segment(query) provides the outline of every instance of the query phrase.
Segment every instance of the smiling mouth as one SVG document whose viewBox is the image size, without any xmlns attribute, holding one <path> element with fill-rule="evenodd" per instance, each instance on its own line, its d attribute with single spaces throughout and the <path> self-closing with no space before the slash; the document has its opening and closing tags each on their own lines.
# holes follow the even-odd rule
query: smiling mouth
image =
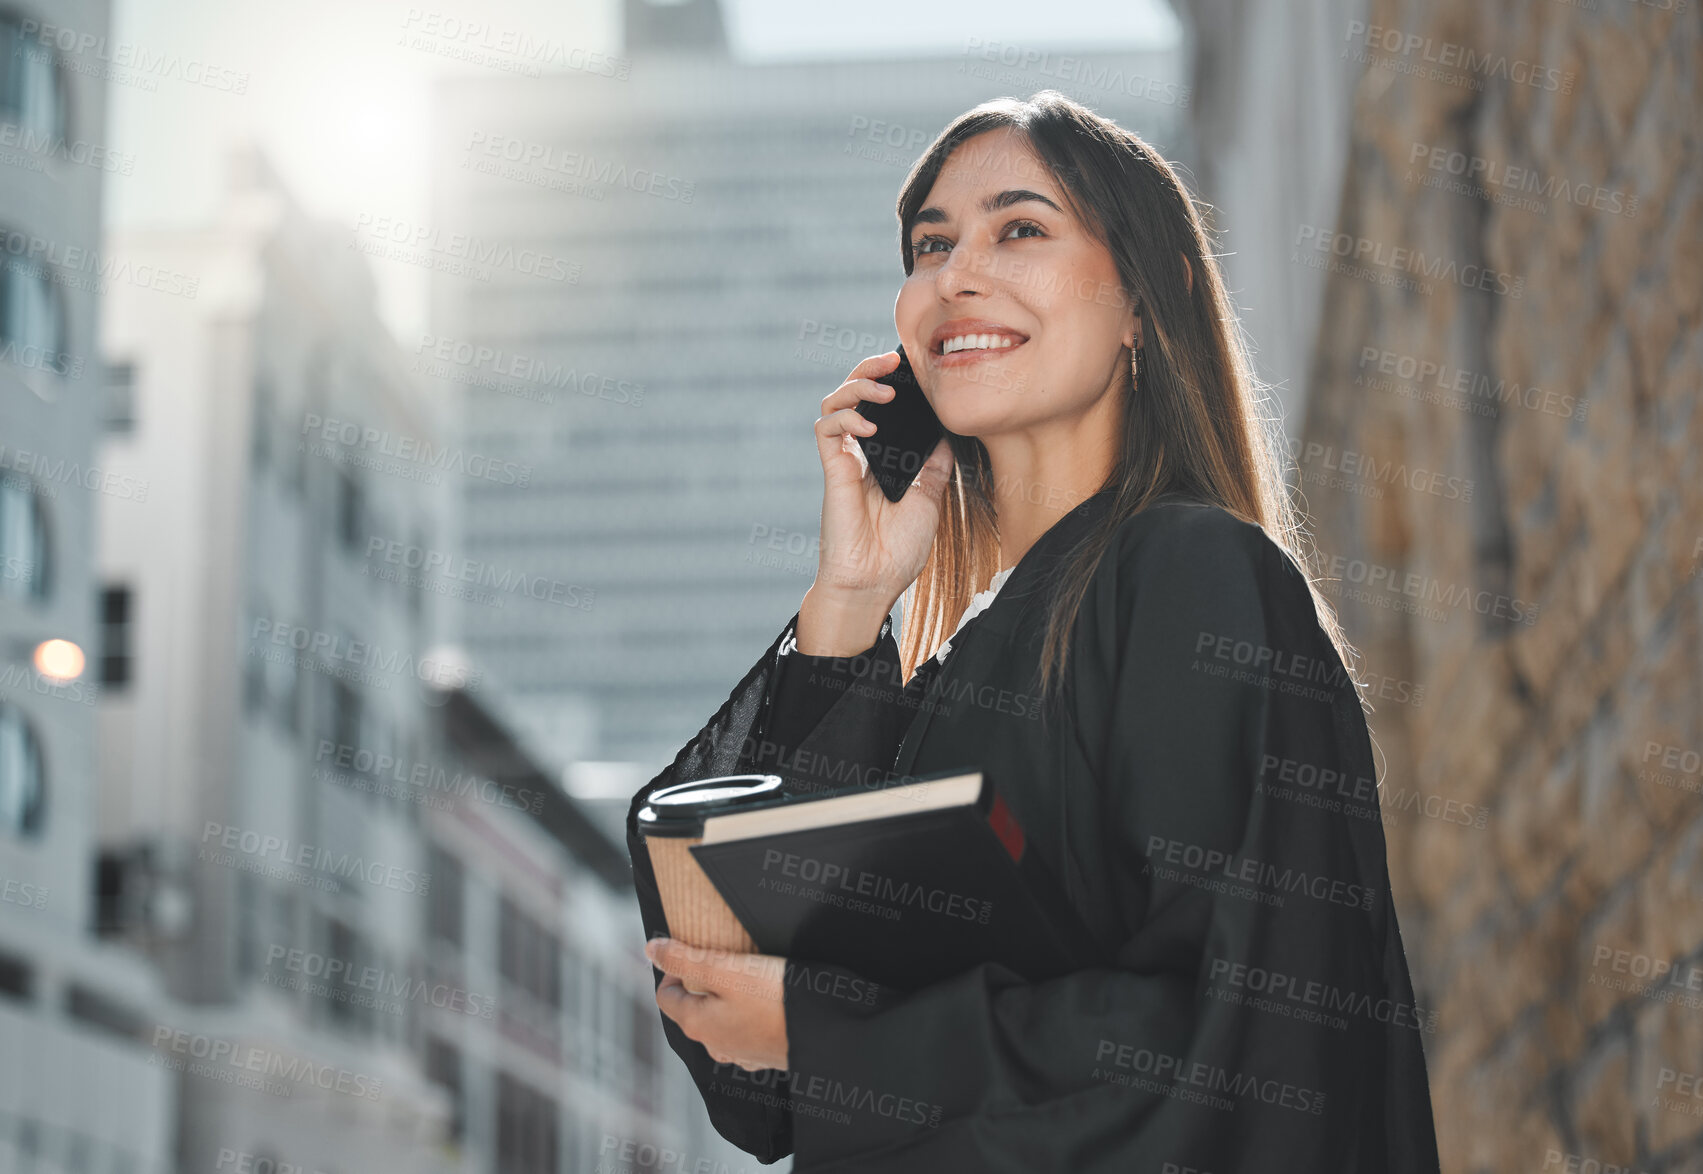
<svg viewBox="0 0 1703 1174">
<path fill-rule="evenodd" d="M 969 333 L 947 338 L 930 350 L 937 359 L 948 359 L 962 357 L 962 361 L 977 358 L 1002 355 L 1016 349 L 1025 343 L 1026 339 L 1004 334 L 982 333 Z"/>
</svg>

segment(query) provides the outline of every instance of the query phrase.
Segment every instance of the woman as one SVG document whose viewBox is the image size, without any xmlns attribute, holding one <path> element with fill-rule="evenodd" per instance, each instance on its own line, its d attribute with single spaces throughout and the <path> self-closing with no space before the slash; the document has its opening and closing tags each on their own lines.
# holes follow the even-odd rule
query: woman
<svg viewBox="0 0 1703 1174">
<path fill-rule="evenodd" d="M 887 398 L 896 353 L 866 358 L 824 402 L 815 428 L 825 479 L 820 569 L 798 612 L 675 763 L 635 797 L 627 829 L 646 932 L 661 939 L 667 930 L 634 817 L 650 791 L 677 781 L 752 771 L 781 774 L 796 789 L 857 785 L 972 766 L 984 768 L 1103 946 L 1103 965 L 1033 984 L 992 963 L 916 991 L 871 990 L 854 971 L 758 955 L 714 955 L 660 939 L 649 943 L 667 1039 L 692 1072 L 717 1130 L 765 1163 L 795 1151 L 796 1169 L 818 1171 L 1437 1171 L 1438 1163 L 1420 1028 L 1390 892 L 1366 717 L 1334 616 L 1297 564 L 1297 526 L 1217 268 L 1191 200 L 1172 169 L 1138 138 L 1054 91 L 986 103 L 955 120 L 914 167 L 897 202 L 905 273 L 894 322 L 946 433 L 901 501 L 886 501 L 854 441 L 876 431 L 854 405 Z M 888 615 L 905 594 L 902 646 Z"/>
</svg>

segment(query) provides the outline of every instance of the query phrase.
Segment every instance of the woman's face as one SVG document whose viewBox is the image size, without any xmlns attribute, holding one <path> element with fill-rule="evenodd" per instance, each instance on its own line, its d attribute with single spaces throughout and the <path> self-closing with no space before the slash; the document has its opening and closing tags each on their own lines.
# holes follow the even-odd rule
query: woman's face
<svg viewBox="0 0 1703 1174">
<path fill-rule="evenodd" d="M 1059 417 L 1079 415 L 1127 384 L 1131 349 L 1139 335 L 1112 256 L 1070 212 L 1062 190 L 1021 132 L 1003 127 L 960 143 L 944 165 L 910 231 L 914 269 L 902 286 L 895 305 L 895 326 L 929 401 L 949 431 L 981 438 L 1034 427 Z"/>
</svg>

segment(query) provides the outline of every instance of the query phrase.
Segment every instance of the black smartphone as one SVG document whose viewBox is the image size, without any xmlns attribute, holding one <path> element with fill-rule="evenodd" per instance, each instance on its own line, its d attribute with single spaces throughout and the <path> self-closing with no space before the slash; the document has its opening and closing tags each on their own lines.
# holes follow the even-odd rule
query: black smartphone
<svg viewBox="0 0 1703 1174">
<path fill-rule="evenodd" d="M 944 429 L 919 384 L 901 343 L 896 347 L 900 362 L 894 371 L 875 380 L 893 387 L 895 394 L 884 402 L 862 400 L 855 410 L 878 426 L 876 434 L 858 438 L 871 470 L 888 500 L 896 502 L 902 498 L 942 436 Z"/>
</svg>

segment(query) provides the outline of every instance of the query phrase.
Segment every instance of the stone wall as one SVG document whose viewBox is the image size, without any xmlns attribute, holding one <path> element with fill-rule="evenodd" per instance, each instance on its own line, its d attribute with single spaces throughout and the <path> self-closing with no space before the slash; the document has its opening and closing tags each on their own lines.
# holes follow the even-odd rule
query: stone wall
<svg viewBox="0 0 1703 1174">
<path fill-rule="evenodd" d="M 1333 231 L 1299 226 L 1291 263 L 1329 272 L 1298 469 L 1339 610 L 1380 696 L 1371 724 L 1382 755 L 1390 860 L 1420 1004 L 1439 1016 L 1427 1048 L 1445 1172 L 1703 1171 L 1703 416 L 1698 409 L 1703 368 L 1703 163 L 1698 0 L 1484 3 L 1479 0 L 1372 0 L 1364 22 L 1335 30 L 1343 53 L 1367 57 L 1356 91 L 1341 208 Z"/>
</svg>

